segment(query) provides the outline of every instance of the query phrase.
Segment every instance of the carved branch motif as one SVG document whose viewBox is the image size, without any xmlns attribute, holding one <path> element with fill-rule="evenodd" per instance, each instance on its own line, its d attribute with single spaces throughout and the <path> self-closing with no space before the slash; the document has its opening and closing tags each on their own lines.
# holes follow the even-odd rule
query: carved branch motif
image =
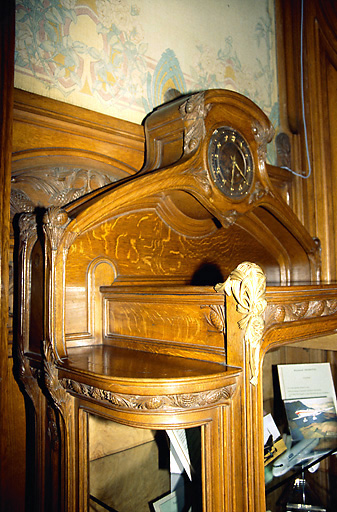
<svg viewBox="0 0 337 512">
<path fill-rule="evenodd" d="M 193 95 L 186 100 L 179 108 L 181 114 L 185 123 L 184 142 L 184 153 L 189 154 L 196 150 L 206 133 L 204 120 L 211 107 L 209 105 L 205 107 L 204 102 L 204 91 Z"/>
<path fill-rule="evenodd" d="M 265 319 L 266 325 L 266 329 L 275 323 L 290 322 L 299 320 L 332 315 L 337 312 L 337 300 L 333 299 L 329 299 L 327 300 L 306 301 L 284 304 L 269 304 L 266 310 Z"/>
<path fill-rule="evenodd" d="M 291 166 L 291 146 L 289 136 L 285 133 L 282 132 L 277 135 L 275 139 L 277 154 L 277 165 L 290 168 Z"/>
<path fill-rule="evenodd" d="M 48 423 L 47 430 L 47 434 L 50 440 L 51 446 L 54 451 L 58 451 L 60 442 L 59 435 L 56 415 L 54 409 L 48 403 L 46 410 Z"/>
<path fill-rule="evenodd" d="M 27 243 L 28 239 L 36 237 L 37 233 L 37 227 L 36 218 L 35 214 L 31 213 L 25 213 L 20 215 L 19 222 L 18 221 L 20 236 L 20 244 Z"/>
<path fill-rule="evenodd" d="M 104 390 L 69 379 L 62 379 L 61 382 L 64 387 L 78 394 L 108 403 L 113 406 L 123 409 L 141 410 L 151 412 L 161 410 L 175 410 L 180 409 L 184 410 L 204 407 L 224 402 L 233 396 L 236 386 L 235 384 L 218 389 L 204 392 L 189 393 L 158 396 L 150 396 L 128 395 Z"/>
<path fill-rule="evenodd" d="M 218 305 L 211 305 L 207 306 L 201 306 L 201 308 L 209 308 L 210 310 L 209 315 L 205 315 L 206 320 L 208 324 L 215 328 L 218 332 L 223 333 L 225 333 L 225 311 L 224 306 Z"/>
<path fill-rule="evenodd" d="M 260 181 L 256 181 L 255 187 L 249 199 L 249 204 L 252 204 L 260 200 L 264 196 L 268 193 L 270 193 L 270 190 L 266 187 L 262 186 L 261 182 Z"/>
<path fill-rule="evenodd" d="M 29 197 L 25 191 L 12 189 L 10 199 L 10 215 L 13 220 L 14 215 L 18 213 L 24 212 L 33 212 L 36 206 L 32 200 Z"/>
<path fill-rule="evenodd" d="M 52 250 L 57 250 L 59 245 L 65 228 L 70 221 L 66 212 L 61 208 L 53 206 L 49 208 L 45 214 L 43 219 L 44 225 L 44 230 L 46 235 L 50 242 Z"/>
<path fill-rule="evenodd" d="M 274 130 L 272 126 L 269 128 L 263 128 L 259 122 L 255 121 L 252 124 L 252 132 L 254 137 L 258 144 L 257 152 L 260 159 L 265 160 L 267 152 L 267 145 L 272 139 L 274 134 Z"/>
<path fill-rule="evenodd" d="M 60 404 L 66 400 L 66 392 L 63 386 L 59 382 L 58 376 L 58 372 L 56 366 L 56 360 L 51 343 L 44 340 L 43 344 L 44 366 L 45 383 L 48 390 L 53 399 L 56 404 Z"/>
<path fill-rule="evenodd" d="M 251 374 L 251 378 L 250 382 L 255 386 L 258 381 L 259 359 L 259 354 L 262 336 L 264 329 L 264 321 L 262 317 L 267 305 L 265 298 L 266 282 L 266 277 L 262 270 L 258 265 L 248 262 L 244 262 L 237 267 L 230 275 L 225 283 L 219 284 L 215 286 L 216 292 L 225 291 L 228 296 L 233 296 L 237 303 L 237 311 L 243 315 L 242 319 L 238 322 L 239 328 L 245 331 L 245 340 L 249 349 L 249 358 Z"/>
<path fill-rule="evenodd" d="M 31 211 L 38 206 L 42 207 L 55 206 L 63 206 L 90 192 L 115 181 L 119 178 L 119 174 L 104 174 L 100 171 L 90 169 L 59 167 L 31 169 L 17 173 L 12 175 L 11 208 L 12 215 L 24 211 Z"/>
<path fill-rule="evenodd" d="M 66 417 L 69 410 L 71 399 L 70 395 L 66 391 L 58 378 L 58 371 L 56 365 L 56 359 L 51 343 L 48 341 L 44 341 L 43 344 L 44 368 L 44 381 L 47 389 L 56 407 L 57 407 L 64 417 Z"/>
<path fill-rule="evenodd" d="M 221 215 L 221 216 L 226 226 L 229 227 L 235 224 L 237 220 L 240 216 L 240 214 L 238 211 L 234 210 L 229 210 L 225 212 Z"/>
<path fill-rule="evenodd" d="M 13 371 L 16 379 L 20 381 L 26 393 L 33 403 L 36 408 L 38 405 L 39 396 L 41 392 L 38 382 L 40 378 L 39 370 L 35 369 L 30 366 L 29 361 L 25 356 L 22 348 L 19 343 L 15 343 L 13 347 Z"/>
<path fill-rule="evenodd" d="M 13 344 L 13 368 L 16 379 L 21 382 L 27 394 L 35 405 L 38 401 L 39 395 L 41 391 L 37 382 L 39 378 L 38 370 L 31 367 L 28 359 L 25 355 L 25 321 L 26 309 L 24 281 L 22 275 L 26 266 L 27 253 L 37 237 L 37 227 L 35 214 L 31 213 L 25 213 L 20 216 L 18 224 L 19 230 L 19 247 L 21 266 L 20 292 L 22 303 L 22 309 L 20 312 L 20 320 L 19 327 L 17 331 L 17 338 Z M 14 288 L 11 283 L 9 291 L 13 294 Z M 13 276 L 10 276 L 12 281 Z"/>
<path fill-rule="evenodd" d="M 185 171 L 186 173 L 191 174 L 196 178 L 201 185 L 204 190 L 205 194 L 208 195 L 210 190 L 210 184 L 208 174 L 205 168 L 195 168 L 191 167 Z"/>
</svg>

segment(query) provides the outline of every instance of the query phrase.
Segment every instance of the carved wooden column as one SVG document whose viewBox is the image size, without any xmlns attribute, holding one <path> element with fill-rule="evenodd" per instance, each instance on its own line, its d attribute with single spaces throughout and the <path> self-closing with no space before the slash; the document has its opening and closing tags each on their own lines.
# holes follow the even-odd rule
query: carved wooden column
<svg viewBox="0 0 337 512">
<path fill-rule="evenodd" d="M 60 505 L 60 510 L 70 512 L 76 510 L 85 510 L 79 506 L 78 498 L 79 490 L 76 484 L 80 470 L 78 456 L 79 452 L 78 447 L 78 437 L 80 433 L 78 426 L 78 413 L 76 409 L 76 399 L 67 392 L 59 381 L 54 352 L 49 342 L 44 342 L 43 348 L 44 364 L 44 382 L 51 399 L 53 406 L 57 411 L 57 421 L 60 432 L 60 455 L 59 468 L 61 471 L 61 477 L 59 493 Z"/>
<path fill-rule="evenodd" d="M 26 412 L 28 425 L 32 433 L 27 439 L 27 453 L 35 456 L 27 456 L 27 487 L 29 491 L 26 497 L 28 510 L 44 511 L 45 468 L 46 425 L 45 416 L 46 411 L 45 400 L 39 382 L 41 371 L 36 367 L 32 367 L 25 353 L 29 351 L 30 306 L 31 288 L 31 255 L 33 247 L 37 240 L 37 234 L 36 215 L 32 213 L 22 214 L 19 220 L 20 232 L 18 254 L 19 264 L 18 289 L 20 308 L 18 315 L 18 326 L 16 340 L 14 347 L 14 372 L 18 381 L 22 386 L 26 399 Z"/>
<path fill-rule="evenodd" d="M 263 405 L 261 368 L 263 356 L 260 350 L 264 329 L 264 313 L 267 303 L 265 299 L 266 285 L 266 276 L 260 267 L 254 263 L 244 262 L 237 267 L 229 276 L 225 283 L 215 286 L 218 292 L 224 291 L 227 295 L 227 318 L 231 318 L 227 333 L 227 363 L 234 366 L 239 365 L 243 367 L 245 414 L 242 433 L 242 439 L 246 440 L 247 445 L 246 452 L 246 468 L 248 511 L 265 510 L 265 490 L 263 460 L 262 456 L 263 450 Z"/>
</svg>

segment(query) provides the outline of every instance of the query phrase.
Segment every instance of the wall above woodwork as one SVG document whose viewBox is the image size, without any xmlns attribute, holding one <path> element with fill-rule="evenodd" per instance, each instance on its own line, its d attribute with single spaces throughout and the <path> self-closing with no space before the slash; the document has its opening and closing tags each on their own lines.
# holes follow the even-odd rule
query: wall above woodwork
<svg viewBox="0 0 337 512">
<path fill-rule="evenodd" d="M 107 114 L 122 119 L 138 123 L 155 107 L 172 98 L 175 90 L 184 93 L 216 88 L 227 88 L 245 94 L 262 108 L 274 125 L 278 125 L 278 92 L 277 88 L 274 2 L 270 0 L 229 0 L 225 2 L 196 0 L 185 2 L 177 0 L 138 0 L 134 1 L 100 0 L 37 0 L 33 3 L 27 0 L 16 0 L 16 53 L 15 86 L 24 90 Z"/>
</svg>

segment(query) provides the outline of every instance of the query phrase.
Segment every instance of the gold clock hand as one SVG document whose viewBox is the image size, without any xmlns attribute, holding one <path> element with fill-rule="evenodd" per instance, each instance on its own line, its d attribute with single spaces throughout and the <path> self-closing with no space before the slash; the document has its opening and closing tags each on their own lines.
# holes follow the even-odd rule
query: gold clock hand
<svg viewBox="0 0 337 512">
<path fill-rule="evenodd" d="M 235 167 L 237 169 L 239 173 L 246 183 L 248 182 L 246 178 L 246 177 L 237 163 L 236 160 L 235 156 L 232 156 L 231 158 L 233 163 L 233 167 Z"/>
<path fill-rule="evenodd" d="M 231 157 L 232 161 L 231 178 L 231 190 L 235 189 L 234 188 L 234 175 L 235 161 L 233 161 L 233 157 Z"/>
</svg>

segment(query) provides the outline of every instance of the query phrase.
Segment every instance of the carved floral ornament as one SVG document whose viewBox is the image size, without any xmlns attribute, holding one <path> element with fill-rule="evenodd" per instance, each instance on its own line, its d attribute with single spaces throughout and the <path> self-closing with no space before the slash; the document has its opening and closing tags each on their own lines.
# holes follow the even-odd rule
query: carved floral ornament
<svg viewBox="0 0 337 512">
<path fill-rule="evenodd" d="M 48 339 L 43 342 L 44 368 L 44 378 L 46 387 L 55 404 L 61 412 L 61 413 L 65 414 L 69 406 L 70 397 L 60 382 L 58 378 L 58 371 L 56 365 L 56 357 L 51 343 Z"/>
<path fill-rule="evenodd" d="M 267 305 L 265 298 L 266 284 L 266 276 L 260 267 L 254 263 L 244 262 L 237 267 L 229 276 L 225 283 L 219 284 L 215 287 L 217 292 L 224 292 L 229 296 L 233 296 L 237 303 L 237 311 L 243 315 L 241 319 L 238 323 L 239 328 L 245 331 L 245 341 L 248 347 L 251 376 L 250 382 L 254 385 L 258 383 L 259 354 L 263 331 L 264 331 L 264 322 L 263 315 Z"/>
</svg>

